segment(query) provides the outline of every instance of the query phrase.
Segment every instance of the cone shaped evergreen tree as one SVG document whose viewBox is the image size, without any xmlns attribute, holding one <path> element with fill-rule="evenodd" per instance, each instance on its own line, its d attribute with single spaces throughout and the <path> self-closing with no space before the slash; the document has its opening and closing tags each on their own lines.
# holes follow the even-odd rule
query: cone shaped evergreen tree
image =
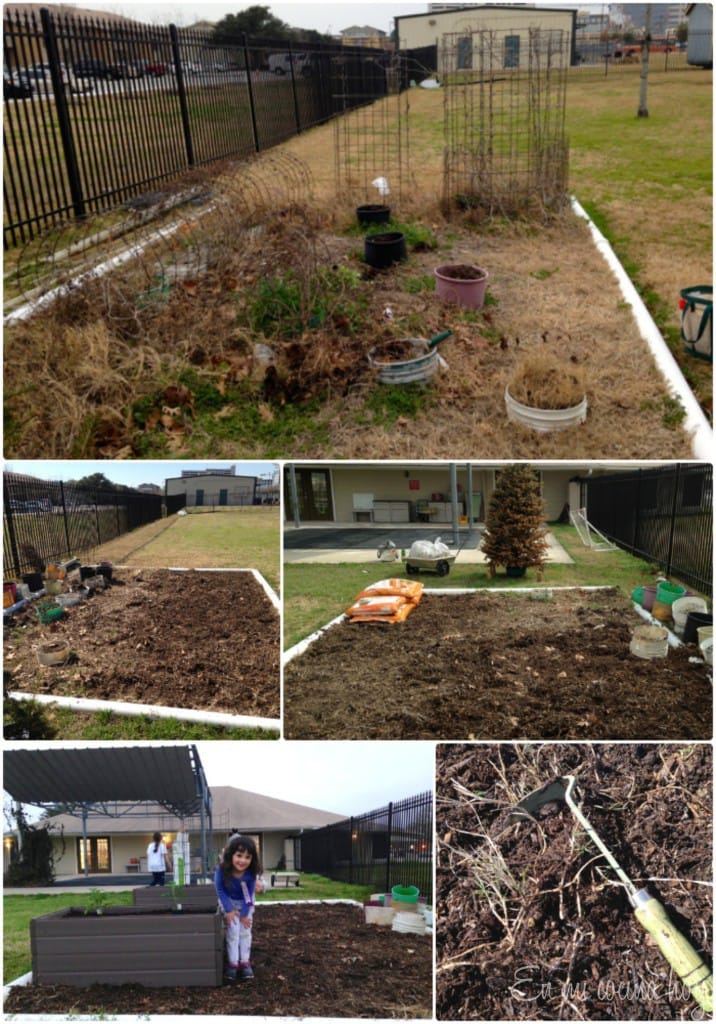
<svg viewBox="0 0 716 1024">
<path fill-rule="evenodd" d="M 548 549 L 544 524 L 545 512 L 537 476 L 531 466 L 524 464 L 514 464 L 504 468 L 500 473 L 488 509 L 485 534 L 482 543 L 482 549 L 488 560 L 490 577 L 494 576 L 498 565 L 516 569 L 537 567 L 540 580 Z"/>
</svg>

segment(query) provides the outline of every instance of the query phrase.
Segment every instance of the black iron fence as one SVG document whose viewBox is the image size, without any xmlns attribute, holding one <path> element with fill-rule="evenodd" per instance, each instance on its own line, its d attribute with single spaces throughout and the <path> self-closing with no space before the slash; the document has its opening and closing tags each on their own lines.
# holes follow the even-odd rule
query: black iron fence
<svg viewBox="0 0 716 1024">
<path fill-rule="evenodd" d="M 585 478 L 581 480 L 581 505 L 586 508 L 589 522 L 624 550 L 659 565 L 666 574 L 670 575 L 706 594 L 712 594 L 713 571 L 712 466 L 708 464 L 677 464 L 664 467 L 658 467 Z"/>
<path fill-rule="evenodd" d="M 387 94 L 395 57 L 380 50 L 334 44 L 240 39 L 219 46 L 208 33 L 118 20 L 88 19 L 44 9 L 4 14 L 4 134 L 5 248 L 20 245 L 48 227 L 134 202 L 190 169 L 218 161 L 246 157 L 285 141 L 305 129 Z"/>
<path fill-rule="evenodd" d="M 302 835 L 297 852 L 299 870 L 317 873 L 337 881 L 368 886 L 378 892 L 388 892 L 396 885 L 415 885 L 428 902 L 432 902 L 433 850 L 433 793 L 427 792 L 388 805 L 379 809 Z"/>
<path fill-rule="evenodd" d="M 174 514 L 185 505 L 186 499 L 183 494 L 166 498 L 160 495 L 130 491 L 104 491 L 61 482 L 50 482 L 6 472 L 3 476 L 4 505 L 3 526 L 3 559 L 5 579 L 21 576 L 24 572 L 39 571 L 47 564 L 68 560 L 141 526 L 162 518 L 165 503 L 167 514 Z"/>
</svg>

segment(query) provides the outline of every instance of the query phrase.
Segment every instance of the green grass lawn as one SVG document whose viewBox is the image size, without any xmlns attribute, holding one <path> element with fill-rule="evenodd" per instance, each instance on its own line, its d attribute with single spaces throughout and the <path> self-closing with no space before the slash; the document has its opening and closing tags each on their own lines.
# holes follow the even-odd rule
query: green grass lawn
<svg viewBox="0 0 716 1024">
<path fill-rule="evenodd" d="M 188 515 L 172 517 L 167 530 L 160 524 L 151 524 L 94 550 L 96 558 L 106 558 L 116 564 L 129 564 L 140 567 L 231 568 L 253 568 L 259 571 L 276 592 L 280 593 L 280 511 L 278 507 L 256 507 L 192 511 Z"/>
<path fill-rule="evenodd" d="M 248 727 L 224 727 L 170 718 L 152 718 L 148 716 L 126 716 L 107 711 L 84 713 L 61 707 L 39 706 L 34 711 L 41 712 L 48 727 L 64 740 L 170 740 L 275 740 L 280 738 L 279 731 Z M 5 722 L 7 726 L 9 712 L 7 702 L 5 708 Z M 44 738 L 51 738 L 47 732 Z"/>
<path fill-rule="evenodd" d="M 87 906 L 90 899 L 89 892 L 80 894 L 68 893 L 25 895 L 13 895 L 6 890 L 3 898 L 4 980 L 5 984 L 31 971 L 31 960 L 29 923 L 32 918 L 67 907 Z M 369 887 L 336 882 L 319 875 L 301 874 L 300 887 L 279 888 L 271 890 L 258 899 L 274 902 L 278 900 L 341 899 L 353 899 L 361 902 L 369 897 L 373 890 Z M 131 892 L 112 892 L 111 905 L 132 905 Z M 270 871 L 265 871 L 266 878 L 270 877 Z"/>
<path fill-rule="evenodd" d="M 584 547 L 572 526 L 549 526 L 552 533 L 574 560 L 573 564 L 547 564 L 542 583 L 538 585 L 535 570 L 529 569 L 524 579 L 508 579 L 502 572 L 490 581 L 486 565 L 455 564 L 447 577 L 440 578 L 433 574 L 423 574 L 419 577 L 426 587 L 519 588 L 526 586 L 616 586 L 628 597 L 636 586 L 653 580 L 658 567 L 633 557 L 624 551 L 598 552 Z M 394 565 L 376 562 L 365 564 L 322 564 L 316 563 L 286 564 L 284 568 L 284 649 L 288 648 L 345 611 L 360 590 L 370 583 L 391 575 L 404 576 L 402 562 Z"/>
</svg>

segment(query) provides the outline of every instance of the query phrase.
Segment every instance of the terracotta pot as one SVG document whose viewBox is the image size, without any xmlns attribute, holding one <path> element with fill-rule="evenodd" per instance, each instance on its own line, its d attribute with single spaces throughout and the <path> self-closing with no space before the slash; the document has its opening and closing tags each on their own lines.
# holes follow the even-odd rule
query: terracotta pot
<svg viewBox="0 0 716 1024">
<path fill-rule="evenodd" d="M 475 266 L 471 268 L 475 273 L 474 277 L 464 276 L 469 265 L 447 264 L 435 268 L 434 273 L 436 280 L 436 293 L 440 298 L 466 308 L 477 310 L 483 307 L 488 278 L 488 271 Z"/>
</svg>

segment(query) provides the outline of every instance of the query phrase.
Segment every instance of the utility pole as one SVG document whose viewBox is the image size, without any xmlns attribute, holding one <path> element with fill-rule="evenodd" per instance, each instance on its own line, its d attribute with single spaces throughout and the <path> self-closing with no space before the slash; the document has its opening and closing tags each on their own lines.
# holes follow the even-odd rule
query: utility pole
<svg viewBox="0 0 716 1024">
<path fill-rule="evenodd" d="M 640 92 L 639 107 L 637 116 L 640 118 L 648 118 L 647 95 L 649 52 L 651 37 L 652 4 L 646 4 L 644 39 L 642 43 L 640 85 Z"/>
</svg>

